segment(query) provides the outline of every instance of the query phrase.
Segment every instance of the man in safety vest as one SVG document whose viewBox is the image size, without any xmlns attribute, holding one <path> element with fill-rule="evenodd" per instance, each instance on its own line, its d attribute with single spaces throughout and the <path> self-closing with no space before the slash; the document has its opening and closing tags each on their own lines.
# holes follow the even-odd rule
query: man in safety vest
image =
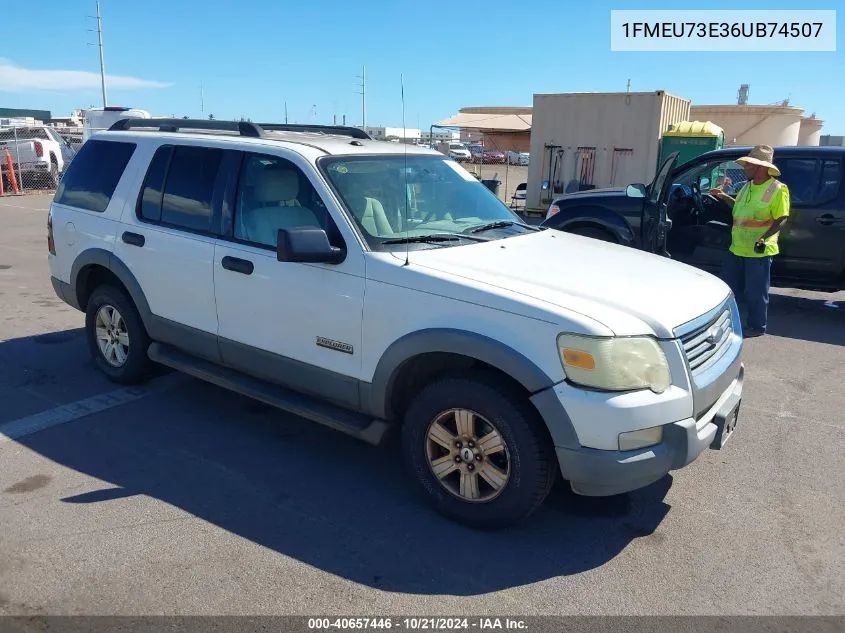
<svg viewBox="0 0 845 633">
<path fill-rule="evenodd" d="M 787 185 L 775 179 L 780 175 L 780 171 L 773 163 L 774 152 L 772 147 L 765 145 L 758 145 L 746 156 L 735 161 L 742 165 L 747 181 L 734 199 L 719 188 L 710 190 L 710 194 L 732 207 L 733 220 L 731 236 L 731 245 L 725 261 L 723 276 L 733 291 L 738 301 L 744 296 L 748 311 L 746 337 L 760 336 L 766 333 L 772 256 L 779 254 L 778 236 L 790 212 L 790 195 Z"/>
</svg>

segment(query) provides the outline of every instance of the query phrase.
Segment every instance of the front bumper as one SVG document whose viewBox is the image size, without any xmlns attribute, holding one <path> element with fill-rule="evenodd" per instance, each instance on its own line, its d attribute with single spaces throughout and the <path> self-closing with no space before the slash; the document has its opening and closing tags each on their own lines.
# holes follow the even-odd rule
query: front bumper
<svg viewBox="0 0 845 633">
<path fill-rule="evenodd" d="M 736 415 L 741 401 L 744 376 L 744 366 L 740 365 L 738 375 L 716 402 L 698 419 L 690 418 L 664 425 L 663 441 L 656 446 L 630 451 L 601 450 L 583 447 L 573 448 L 556 447 L 561 473 L 569 482 L 575 493 L 587 496 L 605 496 L 623 493 L 644 487 L 659 480 L 669 472 L 684 467 L 692 462 L 707 448 L 720 449 L 726 439 L 725 427 L 732 431 L 737 419 Z"/>
</svg>

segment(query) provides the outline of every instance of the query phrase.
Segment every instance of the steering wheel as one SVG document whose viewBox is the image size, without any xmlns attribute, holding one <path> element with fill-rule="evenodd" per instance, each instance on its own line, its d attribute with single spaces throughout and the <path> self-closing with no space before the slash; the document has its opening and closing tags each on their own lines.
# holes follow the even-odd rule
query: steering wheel
<svg viewBox="0 0 845 633">
<path fill-rule="evenodd" d="M 706 213 L 706 208 L 704 200 L 705 198 L 709 199 L 712 203 L 720 203 L 719 199 L 708 193 L 703 195 L 701 192 L 700 186 L 698 182 L 692 182 L 691 187 L 693 200 L 697 211 L 700 215 Z"/>
</svg>

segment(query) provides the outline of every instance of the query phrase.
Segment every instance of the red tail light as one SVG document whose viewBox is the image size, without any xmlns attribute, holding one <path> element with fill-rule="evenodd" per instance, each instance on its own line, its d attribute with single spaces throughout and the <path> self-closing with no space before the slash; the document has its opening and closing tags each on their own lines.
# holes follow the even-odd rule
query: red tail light
<svg viewBox="0 0 845 633">
<path fill-rule="evenodd" d="M 56 252 L 53 234 L 52 211 L 48 212 L 47 225 L 47 233 L 48 249 L 50 254 L 56 255 Z"/>
<path fill-rule="evenodd" d="M 36 155 L 38 158 L 43 157 L 44 152 L 43 151 L 43 146 L 39 141 L 35 141 L 34 143 Z"/>
</svg>

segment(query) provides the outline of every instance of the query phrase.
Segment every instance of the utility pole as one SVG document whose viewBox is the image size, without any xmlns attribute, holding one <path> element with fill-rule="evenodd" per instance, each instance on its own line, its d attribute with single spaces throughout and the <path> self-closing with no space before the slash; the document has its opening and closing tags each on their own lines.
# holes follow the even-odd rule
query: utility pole
<svg viewBox="0 0 845 633">
<path fill-rule="evenodd" d="M 103 107 L 107 107 L 107 100 L 105 80 L 104 61 L 102 34 L 102 20 L 100 10 L 100 5 L 99 0 L 97 0 L 96 7 L 97 15 L 96 13 L 100 65 L 101 83 Z"/>
<path fill-rule="evenodd" d="M 360 86 L 361 90 L 360 92 L 356 92 L 356 94 L 360 94 L 362 98 L 362 128 L 366 126 L 366 73 L 365 66 L 362 66 L 362 75 L 360 76 L 361 82 Z"/>
<path fill-rule="evenodd" d="M 288 111 L 286 99 L 284 103 L 285 111 L 285 124 L 288 124 Z"/>
<path fill-rule="evenodd" d="M 201 82 L 200 84 L 200 94 L 201 108 L 201 112 L 204 113 L 204 103 L 203 86 Z"/>
</svg>

